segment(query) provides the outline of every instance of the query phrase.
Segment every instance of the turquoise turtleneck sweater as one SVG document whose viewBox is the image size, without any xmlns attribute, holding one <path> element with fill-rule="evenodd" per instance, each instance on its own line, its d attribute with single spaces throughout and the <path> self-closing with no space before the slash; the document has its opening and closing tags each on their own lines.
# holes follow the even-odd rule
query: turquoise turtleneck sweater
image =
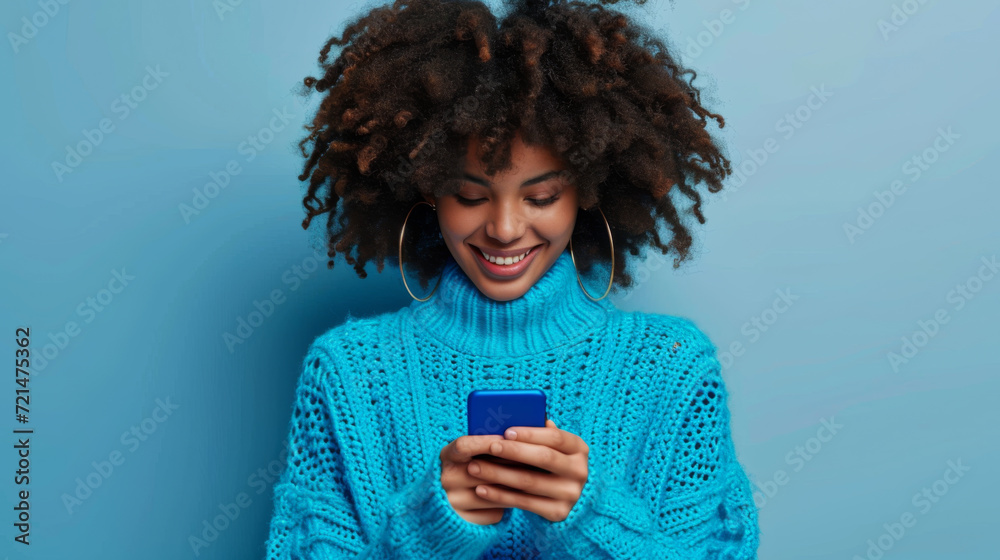
<svg viewBox="0 0 1000 560">
<path fill-rule="evenodd" d="M 712 342 L 688 320 L 671 316 L 618 310 L 606 299 L 594 302 L 581 291 L 569 253 L 565 252 L 521 298 L 502 303 L 484 296 L 451 257 L 446 265 L 439 288 L 429 300 L 373 317 L 351 318 L 315 339 L 305 356 L 291 413 L 287 467 L 274 489 L 274 509 L 267 546 L 268 560 L 355 558 L 446 559 L 606 558 L 623 559 L 756 559 L 759 531 L 749 482 L 736 456 L 731 438 L 727 395 Z M 588 481 L 567 518 L 555 523 L 526 510 L 509 508 L 498 524 L 481 526 L 466 521 L 454 511 L 440 482 L 440 449 L 466 432 L 466 398 L 473 389 L 540 388 L 547 395 L 547 415 L 562 429 L 582 437 L 589 447 Z"/>
</svg>

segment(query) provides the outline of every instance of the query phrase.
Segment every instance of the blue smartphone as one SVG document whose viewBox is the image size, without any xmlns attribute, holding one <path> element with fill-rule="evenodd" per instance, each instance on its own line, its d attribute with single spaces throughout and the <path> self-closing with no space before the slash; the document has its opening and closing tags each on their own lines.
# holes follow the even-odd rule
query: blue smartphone
<svg viewBox="0 0 1000 560">
<path fill-rule="evenodd" d="M 515 426 L 545 427 L 547 418 L 546 409 L 546 394 L 538 389 L 510 389 L 506 390 L 474 390 L 467 397 L 468 435 L 503 435 L 508 427 Z M 501 464 L 517 466 L 541 472 L 549 472 L 544 469 L 494 456 L 482 454 L 474 458 L 492 461 Z"/>
</svg>

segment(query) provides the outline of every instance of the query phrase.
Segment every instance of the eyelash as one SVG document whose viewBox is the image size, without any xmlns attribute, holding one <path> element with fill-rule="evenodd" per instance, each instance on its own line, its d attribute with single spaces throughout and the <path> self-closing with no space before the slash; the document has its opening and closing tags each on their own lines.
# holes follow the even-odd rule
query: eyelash
<svg viewBox="0 0 1000 560">
<path fill-rule="evenodd" d="M 551 205 L 561 197 L 557 195 L 546 199 L 527 199 L 530 201 L 537 207 L 543 207 Z M 467 206 L 474 206 L 486 199 L 468 199 L 455 194 L 455 196 L 459 203 Z"/>
</svg>

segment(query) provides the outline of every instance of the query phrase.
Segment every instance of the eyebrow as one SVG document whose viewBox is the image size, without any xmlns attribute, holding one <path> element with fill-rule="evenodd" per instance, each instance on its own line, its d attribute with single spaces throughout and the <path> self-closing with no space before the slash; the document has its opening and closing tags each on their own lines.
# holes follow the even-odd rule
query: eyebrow
<svg viewBox="0 0 1000 560">
<path fill-rule="evenodd" d="M 528 187 L 538 183 L 540 183 L 559 175 L 561 171 L 552 170 L 543 174 L 523 182 L 520 188 Z M 489 183 L 484 179 L 472 175 L 467 172 L 463 174 L 464 179 L 476 183 L 485 187 L 489 188 Z"/>
</svg>

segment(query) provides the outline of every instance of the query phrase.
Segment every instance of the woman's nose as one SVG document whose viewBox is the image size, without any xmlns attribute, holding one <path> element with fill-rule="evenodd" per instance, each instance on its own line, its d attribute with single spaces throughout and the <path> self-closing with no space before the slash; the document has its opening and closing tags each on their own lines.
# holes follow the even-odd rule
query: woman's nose
<svg viewBox="0 0 1000 560">
<path fill-rule="evenodd" d="M 503 244 L 511 243 L 519 238 L 523 235 L 524 221 L 517 207 L 516 203 L 509 203 L 501 202 L 496 204 L 494 208 L 491 212 L 486 227 L 486 234 L 492 238 L 496 239 L 498 243 Z"/>
</svg>

